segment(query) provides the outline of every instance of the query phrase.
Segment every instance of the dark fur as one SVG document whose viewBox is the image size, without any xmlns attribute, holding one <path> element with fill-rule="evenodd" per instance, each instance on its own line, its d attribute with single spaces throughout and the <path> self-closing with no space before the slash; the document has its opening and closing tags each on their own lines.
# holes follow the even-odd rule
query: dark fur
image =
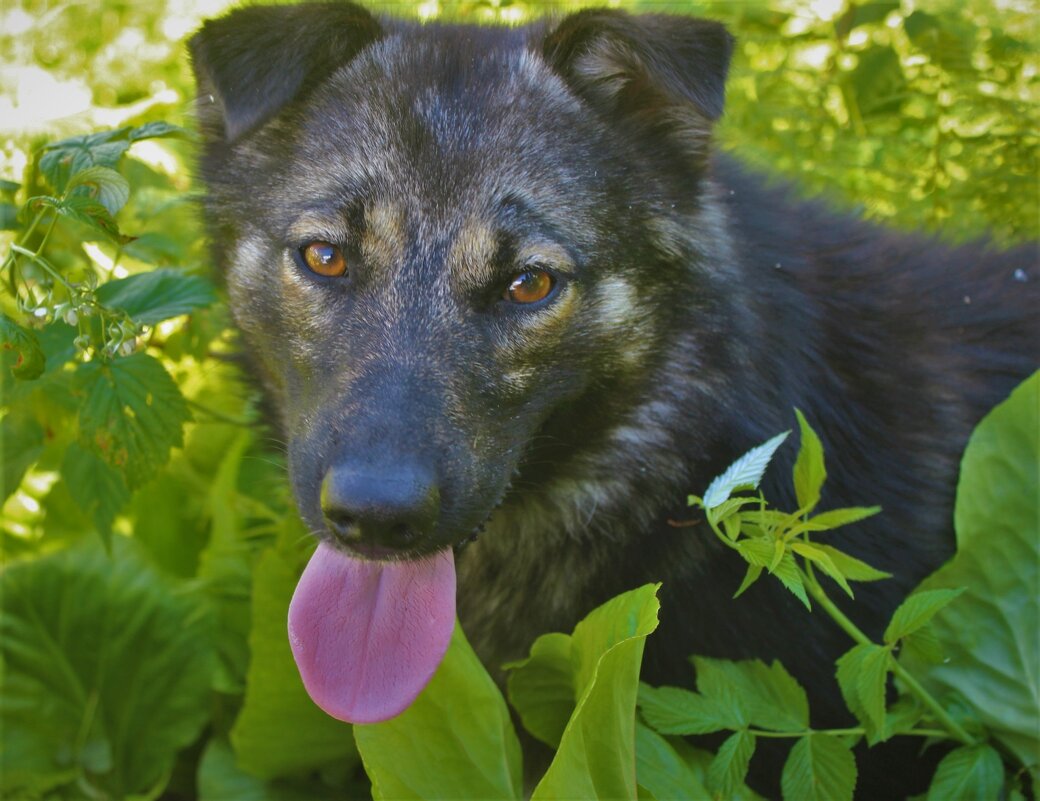
<svg viewBox="0 0 1040 801">
<path fill-rule="evenodd" d="M 667 521 L 690 517 L 684 501 L 746 449 L 791 426 L 796 405 L 820 432 L 829 458 L 824 506 L 882 504 L 885 513 L 837 537 L 838 544 L 896 577 L 859 588 L 850 616 L 876 637 L 899 599 L 952 553 L 951 511 L 959 456 L 974 424 L 1040 362 L 1036 249 L 999 254 L 975 246 L 950 250 L 925 237 L 904 236 L 803 203 L 709 151 L 711 126 L 721 113 L 731 39 L 720 25 L 702 20 L 592 10 L 518 30 L 426 25 L 374 18 L 351 4 L 245 9 L 207 25 L 191 42 L 200 88 L 208 221 L 237 322 L 288 440 L 292 480 L 301 513 L 318 537 L 331 537 L 318 492 L 326 475 L 361 475 L 375 507 L 404 502 L 375 496 L 384 485 L 423 489 L 425 522 L 408 526 L 406 556 L 459 547 L 459 611 L 468 635 L 490 668 L 523 654 L 537 633 L 568 629 L 600 601 L 649 581 L 663 581 L 661 627 L 648 643 L 644 675 L 650 682 L 691 684 L 687 655 L 778 658 L 814 691 L 814 719 L 820 726 L 847 723 L 831 679 L 833 659 L 851 644 L 821 613 L 809 616 L 777 582 L 763 580 L 734 602 L 744 565 L 702 529 L 676 528 Z M 531 311 L 501 301 L 501 290 L 529 256 L 560 272 L 564 289 L 547 307 Z M 336 238 L 352 262 L 349 280 L 308 276 L 292 255 L 307 240 Z M 864 797 L 891 797 L 919 784 L 896 762 L 875 770 L 868 762 L 860 778 Z M 788 445 L 765 481 L 767 497 L 793 507 L 786 471 L 795 449 Z M 780 773 L 768 752 L 752 765 L 757 782 Z"/>
</svg>

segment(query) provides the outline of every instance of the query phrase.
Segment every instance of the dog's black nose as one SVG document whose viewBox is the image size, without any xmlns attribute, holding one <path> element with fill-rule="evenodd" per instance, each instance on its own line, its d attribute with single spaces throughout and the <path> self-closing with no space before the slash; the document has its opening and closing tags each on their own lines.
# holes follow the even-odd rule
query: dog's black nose
<svg viewBox="0 0 1040 801">
<path fill-rule="evenodd" d="M 378 556 L 385 550 L 399 551 L 415 548 L 430 534 L 436 523 L 440 512 L 439 490 L 434 472 L 421 464 L 399 464 L 391 466 L 356 465 L 340 463 L 332 465 L 326 472 L 321 489 L 321 507 L 327 525 L 336 538 L 365 555 Z"/>
</svg>

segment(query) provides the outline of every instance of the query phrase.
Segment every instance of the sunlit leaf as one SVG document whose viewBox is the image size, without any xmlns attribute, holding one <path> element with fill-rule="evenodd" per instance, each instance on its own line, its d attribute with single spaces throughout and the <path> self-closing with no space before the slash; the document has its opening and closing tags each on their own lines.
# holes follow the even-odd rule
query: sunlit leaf
<svg viewBox="0 0 1040 801">
<path fill-rule="evenodd" d="M 857 771 L 853 755 L 848 746 L 835 736 L 815 733 L 799 739 L 792 749 L 784 766 L 781 778 L 781 788 L 785 801 L 852 801 L 857 776 Z"/>
</svg>

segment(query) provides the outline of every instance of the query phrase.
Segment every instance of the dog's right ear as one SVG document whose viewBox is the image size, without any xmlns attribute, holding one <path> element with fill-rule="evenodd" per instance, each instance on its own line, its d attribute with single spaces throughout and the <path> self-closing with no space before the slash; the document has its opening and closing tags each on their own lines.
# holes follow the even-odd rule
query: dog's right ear
<svg viewBox="0 0 1040 801">
<path fill-rule="evenodd" d="M 203 135 L 211 141 L 233 142 L 269 118 L 286 104 L 317 84 L 382 34 L 381 26 L 366 10 L 349 3 L 322 3 L 294 6 L 257 6 L 242 8 L 222 18 L 208 21 L 189 41 L 198 90 L 198 118 Z"/>
</svg>

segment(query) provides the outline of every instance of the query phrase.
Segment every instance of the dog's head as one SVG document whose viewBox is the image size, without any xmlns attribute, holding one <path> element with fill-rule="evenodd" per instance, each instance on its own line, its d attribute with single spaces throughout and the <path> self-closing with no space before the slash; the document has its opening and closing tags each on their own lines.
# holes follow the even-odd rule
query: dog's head
<svg viewBox="0 0 1040 801">
<path fill-rule="evenodd" d="M 676 305 L 673 295 L 688 290 L 698 242 L 688 223 L 701 204 L 699 186 L 712 124 L 721 113 L 731 39 L 719 24 L 690 18 L 586 10 L 552 24 L 513 29 L 416 25 L 377 19 L 356 5 L 328 4 L 244 8 L 207 25 L 191 40 L 204 142 L 201 171 L 209 189 L 208 219 L 235 316 L 288 439 L 293 486 L 301 512 L 313 530 L 370 557 L 421 556 L 466 541 L 500 503 L 518 469 L 530 485 L 547 476 L 531 455 L 541 448 L 580 452 L 590 433 L 615 425 L 639 399 L 642 384 L 678 323 L 661 310 L 701 303 L 693 294 Z"/>
</svg>

